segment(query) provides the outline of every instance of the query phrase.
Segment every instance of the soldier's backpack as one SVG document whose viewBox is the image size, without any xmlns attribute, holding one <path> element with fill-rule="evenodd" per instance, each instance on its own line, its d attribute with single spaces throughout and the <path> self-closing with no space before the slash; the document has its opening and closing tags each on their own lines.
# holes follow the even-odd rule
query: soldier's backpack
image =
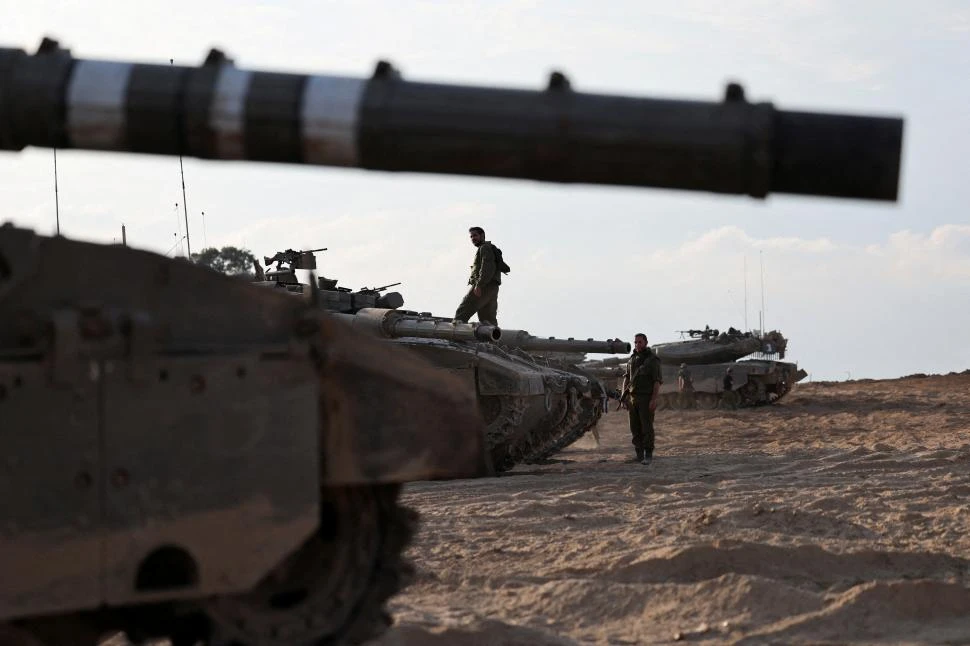
<svg viewBox="0 0 970 646">
<path fill-rule="evenodd" d="M 501 249 L 493 245 L 496 266 L 497 270 L 502 273 L 506 274 L 510 273 L 510 268 L 504 261 Z"/>
</svg>

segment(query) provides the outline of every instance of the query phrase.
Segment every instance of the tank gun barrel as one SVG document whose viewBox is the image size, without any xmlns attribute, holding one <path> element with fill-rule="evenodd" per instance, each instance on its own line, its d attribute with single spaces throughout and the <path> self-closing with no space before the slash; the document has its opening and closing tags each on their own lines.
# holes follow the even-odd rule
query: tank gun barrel
<svg viewBox="0 0 970 646">
<path fill-rule="evenodd" d="M 765 197 L 772 192 L 889 201 L 897 201 L 903 128 L 902 118 L 778 110 L 768 102 L 748 103 L 740 85 L 729 84 L 723 101 L 711 102 L 579 93 L 560 72 L 553 73 L 546 89 L 539 91 L 404 81 L 391 64 L 381 61 L 370 79 L 243 70 L 216 49 L 197 67 L 74 58 L 54 40 L 45 39 L 35 55 L 20 49 L 0 48 L 0 149 L 17 150 L 32 146 L 192 156 L 200 158 L 327 165 L 379 170 L 517 178 L 556 182 L 653 187 Z"/>
<path fill-rule="evenodd" d="M 596 340 L 592 339 L 578 340 L 570 338 L 566 339 L 551 337 L 544 338 L 535 336 L 524 330 L 503 330 L 500 345 L 519 348 L 527 352 L 569 352 L 614 354 L 630 352 L 630 344 L 618 339 Z"/>
<path fill-rule="evenodd" d="M 503 336 L 499 327 L 484 324 L 462 323 L 455 323 L 434 318 L 403 313 L 394 309 L 364 308 L 354 314 L 340 313 L 332 314 L 339 319 L 373 336 L 384 338 L 399 338 L 404 337 L 433 338 L 456 341 L 481 341 L 496 342 Z"/>
<path fill-rule="evenodd" d="M 585 369 L 589 368 L 592 369 L 617 367 L 626 364 L 629 359 L 626 357 L 608 357 L 602 359 L 585 361 L 579 365 L 580 367 Z"/>
</svg>

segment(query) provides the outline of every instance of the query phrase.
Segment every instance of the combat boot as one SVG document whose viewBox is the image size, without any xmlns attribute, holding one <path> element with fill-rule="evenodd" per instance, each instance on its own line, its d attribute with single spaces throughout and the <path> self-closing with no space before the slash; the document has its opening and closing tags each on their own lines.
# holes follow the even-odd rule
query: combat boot
<svg viewBox="0 0 970 646">
<path fill-rule="evenodd" d="M 647 454 L 645 453 L 642 458 L 640 462 L 641 464 L 645 466 L 649 466 L 652 462 L 652 454 Z"/>
</svg>

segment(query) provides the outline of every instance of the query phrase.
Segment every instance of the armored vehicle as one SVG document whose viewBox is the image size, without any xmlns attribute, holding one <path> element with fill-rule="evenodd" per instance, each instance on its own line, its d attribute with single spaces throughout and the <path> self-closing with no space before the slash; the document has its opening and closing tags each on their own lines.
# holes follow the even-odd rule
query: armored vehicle
<svg viewBox="0 0 970 646">
<path fill-rule="evenodd" d="M 474 398 L 462 382 L 409 353 L 378 344 L 303 302 L 191 264 L 142 251 L 38 236 L 27 230 L 0 226 L 0 487 L 4 509 L 0 522 L 0 643 L 94 644 L 99 634 L 124 630 L 132 641 L 165 636 L 177 644 L 217 641 L 245 644 L 294 644 L 359 642 L 380 633 L 387 625 L 383 602 L 406 582 L 410 569 L 400 556 L 414 529 L 415 515 L 397 503 L 401 482 L 437 478 L 470 477 L 487 473 L 482 428 Z"/>
<path fill-rule="evenodd" d="M 657 344 L 651 347 L 661 362 L 664 383 L 661 387 L 658 408 L 703 408 L 753 406 L 774 403 L 790 392 L 792 386 L 807 375 L 797 364 L 779 360 L 784 358 L 788 342 L 780 332 L 742 332 L 732 327 L 725 332 L 707 327 L 703 330 L 687 330 L 680 332 L 691 337 L 682 341 Z M 580 364 L 602 378 L 620 380 L 625 372 L 625 364 L 606 359 Z M 678 378 L 682 368 L 688 371 L 693 389 L 683 393 L 679 392 Z M 732 379 L 732 389 L 725 391 L 723 383 L 729 368 Z"/>
<path fill-rule="evenodd" d="M 547 442 L 537 446 L 523 461 L 530 463 L 537 463 L 545 461 L 583 437 L 588 432 L 593 431 L 598 445 L 599 437 L 595 430 L 597 423 L 607 409 L 609 388 L 606 383 L 590 371 L 582 369 L 579 364 L 588 352 L 607 354 L 631 352 L 631 344 L 615 339 L 600 341 L 590 338 L 585 340 L 546 338 L 535 337 L 522 330 L 504 330 L 500 345 L 513 348 L 519 353 L 526 353 L 536 363 L 571 374 L 575 385 L 578 403 L 574 420 L 563 432 L 549 438 Z"/>
<path fill-rule="evenodd" d="M 257 645 L 360 642 L 386 625 L 382 603 L 407 577 L 400 555 L 414 519 L 396 503 L 399 483 L 416 478 L 451 477 L 479 471 L 475 399 L 442 373 L 386 344 L 377 347 L 353 328 L 379 332 L 404 312 L 352 316 L 357 325 L 343 326 L 311 304 L 144 252 L 43 238 L 7 229 L 0 238 L 0 489 L 5 506 L 0 525 L 0 627 L 5 641 L 91 643 L 104 631 L 123 629 L 135 640 L 161 635 L 178 646 L 202 641 Z M 0 47 L 0 151 L 32 146 L 539 180 L 666 188 L 764 197 L 779 193 L 890 201 L 898 197 L 903 120 L 894 118 L 788 111 L 747 100 L 741 85 L 729 84 L 721 102 L 581 94 L 557 71 L 542 91 L 410 82 L 383 60 L 370 79 L 241 70 L 217 49 L 198 67 L 79 59 L 46 38 L 36 53 Z M 563 410 L 569 378 L 546 368 L 523 372 L 524 360 L 493 345 L 483 382 L 495 406 L 484 412 L 490 428 L 526 428 L 525 420 Z M 477 356 L 468 341 L 450 368 L 466 380 Z"/>
<path fill-rule="evenodd" d="M 264 257 L 265 269 L 256 262 L 257 285 L 272 286 L 307 297 L 353 327 L 413 351 L 445 371 L 458 376 L 477 397 L 478 407 L 486 426 L 486 445 L 495 471 L 503 472 L 520 463 L 541 462 L 582 436 L 602 415 L 602 383 L 566 362 L 550 357 L 567 349 L 576 352 L 630 352 L 629 343 L 614 340 L 598 341 L 535 337 L 525 330 L 505 330 L 489 325 L 458 322 L 429 313 L 401 309 L 405 301 L 399 292 L 382 293 L 399 283 L 356 290 L 338 286 L 338 279 L 315 277 L 315 284 L 301 282 L 296 270 L 315 271 L 318 267 L 314 251 L 289 250 Z"/>
</svg>

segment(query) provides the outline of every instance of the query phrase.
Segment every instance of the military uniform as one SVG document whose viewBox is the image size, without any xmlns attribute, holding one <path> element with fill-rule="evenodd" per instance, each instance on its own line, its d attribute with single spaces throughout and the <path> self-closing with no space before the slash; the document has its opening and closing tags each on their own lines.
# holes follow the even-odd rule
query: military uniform
<svg viewBox="0 0 970 646">
<path fill-rule="evenodd" d="M 692 375 L 689 369 L 683 364 L 677 373 L 679 384 L 682 383 L 682 387 L 680 391 L 681 408 L 693 408 L 695 402 L 694 397 L 694 388 L 692 380 Z"/>
<path fill-rule="evenodd" d="M 678 378 L 683 380 L 683 391 L 693 391 L 692 376 L 690 370 L 686 367 L 681 367 L 678 372 Z"/>
<path fill-rule="evenodd" d="M 721 407 L 732 409 L 736 408 L 739 400 L 739 396 L 733 389 L 733 375 L 728 371 L 723 378 L 723 392 L 721 395 Z"/>
<path fill-rule="evenodd" d="M 629 389 L 630 397 L 628 401 L 629 419 L 632 441 L 639 461 L 646 457 L 652 457 L 655 443 L 654 417 L 656 412 L 650 410 L 649 404 L 653 395 L 654 385 L 663 383 L 661 365 L 659 360 L 649 347 L 640 352 L 634 351 L 627 365 L 627 371 L 624 377 L 624 390 Z"/>
<path fill-rule="evenodd" d="M 468 283 L 471 287 L 456 310 L 454 319 L 466 323 L 474 313 L 480 322 L 497 326 L 497 301 L 501 279 L 501 274 L 498 269 L 495 256 L 495 248 L 489 241 L 485 241 L 477 248 Z M 474 287 L 478 287 L 482 290 L 480 297 L 474 294 Z"/>
</svg>

